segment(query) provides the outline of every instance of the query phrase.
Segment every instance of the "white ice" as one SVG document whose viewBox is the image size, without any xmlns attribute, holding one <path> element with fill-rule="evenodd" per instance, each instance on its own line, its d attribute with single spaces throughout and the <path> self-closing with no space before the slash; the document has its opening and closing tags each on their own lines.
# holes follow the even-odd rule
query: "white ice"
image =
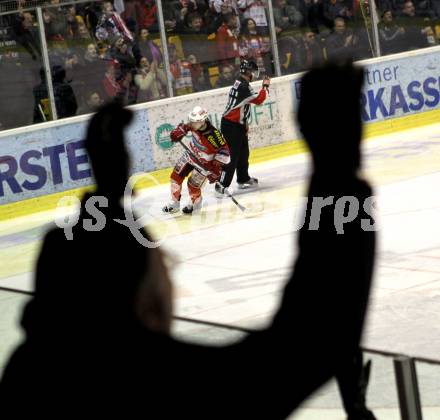
<svg viewBox="0 0 440 420">
<path fill-rule="evenodd" d="M 250 172 L 260 180 L 260 189 L 235 196 L 249 211 L 246 216 L 229 199 L 219 200 L 214 198 L 212 184 L 204 189 L 205 207 L 199 216 L 164 216 L 160 210 L 169 198 L 168 185 L 147 189 L 137 198 L 135 207 L 139 215 L 148 215 L 148 224 L 155 237 L 163 239 L 163 248 L 178 262 L 172 264 L 172 274 L 176 287 L 176 315 L 197 319 L 254 328 L 269 322 L 278 302 L 283 285 L 289 274 L 296 251 L 296 226 L 301 214 L 301 198 L 304 194 L 308 169 L 308 156 L 301 154 L 253 165 Z M 378 201 L 378 214 L 380 222 L 376 272 L 364 342 L 365 347 L 436 359 L 440 358 L 440 124 L 371 139 L 364 143 L 364 173 L 373 185 Z M 32 291 L 32 268 L 43 233 L 54 219 L 54 212 L 47 212 L 0 223 L 0 255 L 7 256 L 9 269 L 0 269 L 0 286 Z M 13 252 L 14 247 L 23 247 L 25 254 Z M 437 397 L 432 405 L 439 406 Z"/>
</svg>

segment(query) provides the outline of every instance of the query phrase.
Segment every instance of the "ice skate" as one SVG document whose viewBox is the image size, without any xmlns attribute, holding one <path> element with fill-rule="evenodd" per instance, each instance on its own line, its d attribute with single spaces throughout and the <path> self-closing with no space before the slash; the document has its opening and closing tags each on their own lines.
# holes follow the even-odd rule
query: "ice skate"
<svg viewBox="0 0 440 420">
<path fill-rule="evenodd" d="M 215 187 L 215 197 L 218 198 L 225 198 L 229 197 L 233 193 L 231 188 L 225 187 L 219 182 L 216 182 Z"/>
<path fill-rule="evenodd" d="M 162 210 L 164 213 L 168 213 L 170 214 L 178 212 L 180 209 L 180 202 L 173 202 L 175 201 L 171 202 L 162 208 Z"/>
<path fill-rule="evenodd" d="M 202 198 L 195 203 L 190 203 L 185 206 L 182 210 L 183 213 L 186 214 L 192 214 L 196 213 L 200 211 L 202 207 Z"/>
<path fill-rule="evenodd" d="M 241 189 L 245 189 L 254 188 L 258 187 L 258 179 L 251 177 L 250 176 L 249 180 L 243 183 L 238 183 L 238 188 Z"/>
</svg>

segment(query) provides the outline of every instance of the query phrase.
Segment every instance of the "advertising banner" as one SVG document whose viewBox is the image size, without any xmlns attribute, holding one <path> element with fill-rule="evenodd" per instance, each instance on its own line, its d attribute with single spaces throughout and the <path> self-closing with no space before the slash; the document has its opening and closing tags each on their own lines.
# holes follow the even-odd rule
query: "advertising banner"
<svg viewBox="0 0 440 420">
<path fill-rule="evenodd" d="M 362 95 L 362 118 L 365 123 L 372 123 L 423 112 L 438 108 L 440 100 L 440 59 L 438 52 L 421 52 L 420 54 L 392 59 L 385 58 L 383 61 L 364 64 L 365 77 Z M 291 87 L 295 110 L 299 99 L 300 81 L 298 77 L 291 81 Z"/>
<path fill-rule="evenodd" d="M 75 123 L 64 124 L 53 127 L 41 129 L 34 127 L 23 133 L 0 138 L 0 204 L 9 203 L 40 196 L 86 186 L 93 184 L 92 174 L 87 155 L 84 148 L 84 141 L 86 133 L 87 121 L 83 121 Z M 154 164 L 151 151 L 151 141 L 149 133 L 148 110 L 140 110 L 135 113 L 134 121 L 131 125 L 126 136 L 132 164 L 131 169 L 133 173 L 142 171 L 146 172 L 154 170 Z"/>
<path fill-rule="evenodd" d="M 208 111 L 211 121 L 216 127 L 220 128 L 222 115 L 228 100 L 228 89 L 223 89 L 212 92 L 208 95 L 191 95 L 168 101 L 159 106 L 149 107 L 150 125 L 154 160 L 157 169 L 173 166 L 183 151 L 180 146 L 171 142 L 169 135 L 170 131 L 182 121 L 186 122 L 188 114 L 196 106 L 204 107 Z M 278 100 L 278 88 L 270 89 L 270 95 L 262 105 L 251 107 L 249 135 L 251 149 L 282 142 L 283 134 L 281 124 L 280 104 Z M 254 87 L 256 91 L 260 88 L 262 82 L 257 82 Z"/>
</svg>

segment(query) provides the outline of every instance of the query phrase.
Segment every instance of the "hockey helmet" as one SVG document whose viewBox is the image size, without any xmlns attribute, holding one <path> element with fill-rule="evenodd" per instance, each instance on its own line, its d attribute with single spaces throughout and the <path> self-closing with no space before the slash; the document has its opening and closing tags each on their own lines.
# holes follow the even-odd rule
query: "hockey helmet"
<svg viewBox="0 0 440 420">
<path fill-rule="evenodd" d="M 254 61 L 250 60 L 242 60 L 241 64 L 240 65 L 240 73 L 247 73 L 247 72 L 251 73 L 254 79 L 258 78 L 259 76 L 259 69 L 257 65 Z"/>
<path fill-rule="evenodd" d="M 193 110 L 189 113 L 188 118 L 188 119 L 190 123 L 202 123 L 208 119 L 208 112 L 203 108 L 199 106 L 197 106 L 193 108 Z"/>
</svg>

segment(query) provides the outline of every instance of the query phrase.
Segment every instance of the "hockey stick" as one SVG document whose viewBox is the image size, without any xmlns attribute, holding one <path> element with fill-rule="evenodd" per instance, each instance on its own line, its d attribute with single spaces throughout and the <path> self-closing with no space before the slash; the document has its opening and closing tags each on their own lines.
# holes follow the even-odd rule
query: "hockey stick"
<svg viewBox="0 0 440 420">
<path fill-rule="evenodd" d="M 198 160 L 196 157 L 185 143 L 184 143 L 182 139 L 178 140 L 181 145 L 193 159 L 193 163 L 197 168 L 197 169 L 201 170 L 202 174 L 206 176 L 206 172 L 210 172 L 202 166 L 196 163 Z M 233 202 L 242 212 L 246 211 L 246 207 L 245 207 L 239 203 L 231 193 L 226 189 L 226 194 Z"/>
<path fill-rule="evenodd" d="M 226 194 L 241 211 L 243 212 L 247 210 L 244 206 L 240 204 L 230 192 L 226 190 Z"/>
</svg>

